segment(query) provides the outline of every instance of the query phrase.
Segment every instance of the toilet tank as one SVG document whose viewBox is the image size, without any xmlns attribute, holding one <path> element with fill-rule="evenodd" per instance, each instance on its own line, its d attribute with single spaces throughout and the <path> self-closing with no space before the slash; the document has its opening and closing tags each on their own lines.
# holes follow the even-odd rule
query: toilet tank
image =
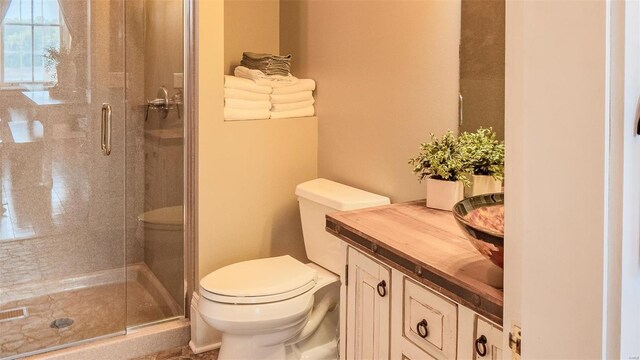
<svg viewBox="0 0 640 360">
<path fill-rule="evenodd" d="M 342 272 L 346 260 L 341 250 L 341 240 L 325 231 L 326 222 L 325 215 L 332 212 L 352 210 L 390 204 L 389 198 L 325 179 L 320 178 L 297 185 L 295 193 L 298 199 L 305 245 L 307 257 L 313 262 L 337 274 Z"/>
</svg>

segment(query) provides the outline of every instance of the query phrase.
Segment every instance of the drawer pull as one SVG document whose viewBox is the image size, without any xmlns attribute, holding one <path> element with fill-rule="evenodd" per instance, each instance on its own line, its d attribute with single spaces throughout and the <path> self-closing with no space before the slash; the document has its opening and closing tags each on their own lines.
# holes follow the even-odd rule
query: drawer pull
<svg viewBox="0 0 640 360">
<path fill-rule="evenodd" d="M 416 325 L 416 329 L 419 336 L 423 338 L 427 338 L 429 334 L 428 327 L 428 323 L 426 319 L 423 319 Z"/>
<path fill-rule="evenodd" d="M 487 345 L 487 339 L 485 335 L 481 335 L 475 342 L 475 349 L 477 354 L 481 357 L 482 357 L 486 356 L 487 352 L 487 348 L 486 343 Z"/>
<path fill-rule="evenodd" d="M 385 297 L 387 293 L 386 287 L 386 283 L 385 280 L 382 280 L 377 286 L 377 291 L 380 297 Z"/>
</svg>

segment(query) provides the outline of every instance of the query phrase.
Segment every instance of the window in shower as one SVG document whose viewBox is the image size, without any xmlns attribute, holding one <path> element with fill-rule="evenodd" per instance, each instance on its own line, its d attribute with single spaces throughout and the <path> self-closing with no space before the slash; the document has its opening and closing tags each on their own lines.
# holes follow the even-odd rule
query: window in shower
<svg viewBox="0 0 640 360">
<path fill-rule="evenodd" d="M 6 85 L 32 83 L 47 83 L 54 82 L 56 78 L 56 67 L 46 61 L 45 56 L 49 49 L 54 50 L 61 56 L 71 56 L 68 49 L 70 38 L 59 4 L 57 0 L 11 0 L 8 7 L 0 28 L 1 73 L 2 83 Z"/>
</svg>

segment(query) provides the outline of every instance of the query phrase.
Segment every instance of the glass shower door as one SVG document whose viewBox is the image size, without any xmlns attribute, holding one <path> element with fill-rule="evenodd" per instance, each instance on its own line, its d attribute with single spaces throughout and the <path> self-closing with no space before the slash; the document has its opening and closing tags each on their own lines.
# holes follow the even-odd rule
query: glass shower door
<svg viewBox="0 0 640 360">
<path fill-rule="evenodd" d="M 0 0 L 0 204 L 0 359 L 9 359 L 89 339 L 124 333 L 126 328 L 125 207 L 125 77 L 124 0 Z"/>
</svg>

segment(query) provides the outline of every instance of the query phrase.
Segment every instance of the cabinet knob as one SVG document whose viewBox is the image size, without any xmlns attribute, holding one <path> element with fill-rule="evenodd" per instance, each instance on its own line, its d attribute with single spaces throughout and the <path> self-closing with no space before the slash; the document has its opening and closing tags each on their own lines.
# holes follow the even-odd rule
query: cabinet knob
<svg viewBox="0 0 640 360">
<path fill-rule="evenodd" d="M 480 337 L 475 340 L 475 350 L 477 354 L 481 357 L 484 357 L 487 353 L 487 339 L 485 335 L 481 335 Z"/>
<path fill-rule="evenodd" d="M 423 319 L 416 325 L 416 329 L 419 336 L 423 338 L 427 338 L 429 334 L 428 329 L 428 323 L 426 319 Z"/>
<path fill-rule="evenodd" d="M 386 282 L 387 281 L 383 280 L 377 285 L 377 291 L 380 297 L 385 297 L 387 293 L 386 286 Z"/>
</svg>

